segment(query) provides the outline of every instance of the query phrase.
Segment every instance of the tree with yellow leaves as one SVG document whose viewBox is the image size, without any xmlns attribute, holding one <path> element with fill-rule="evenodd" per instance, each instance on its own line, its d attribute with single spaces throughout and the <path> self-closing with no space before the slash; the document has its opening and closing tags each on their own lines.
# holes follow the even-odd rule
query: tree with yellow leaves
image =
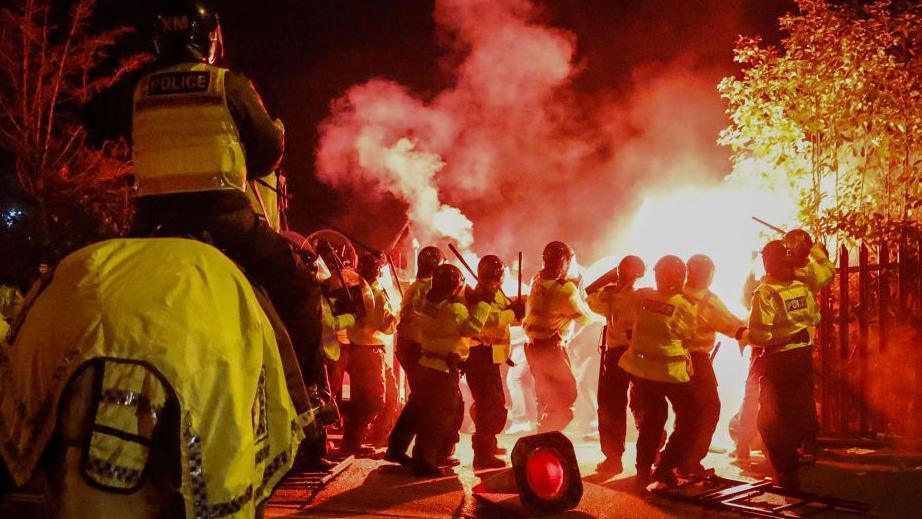
<svg viewBox="0 0 922 519">
<path fill-rule="evenodd" d="M 740 76 L 724 78 L 718 89 L 728 101 L 731 125 L 722 132 L 719 142 L 733 150 L 734 171 L 730 181 L 760 184 L 767 189 L 789 193 L 800 201 L 800 221 L 818 233 L 854 239 L 892 237 L 897 233 L 922 229 L 922 185 L 922 8 L 918 2 L 881 0 L 862 6 L 835 4 L 827 0 L 797 0 L 798 12 L 781 17 L 780 27 L 786 35 L 778 46 L 765 46 L 759 38 L 740 37 L 734 57 L 743 67 Z"/>
</svg>

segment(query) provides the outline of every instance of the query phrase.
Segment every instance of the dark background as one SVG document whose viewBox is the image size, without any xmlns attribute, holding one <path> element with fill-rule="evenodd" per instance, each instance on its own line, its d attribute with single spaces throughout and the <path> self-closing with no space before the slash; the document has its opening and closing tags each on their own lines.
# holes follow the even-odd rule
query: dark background
<svg viewBox="0 0 922 519">
<path fill-rule="evenodd" d="M 283 166 L 290 176 L 294 200 L 290 214 L 293 227 L 300 229 L 319 227 L 344 210 L 360 210 L 337 196 L 336 192 L 314 180 L 313 157 L 317 140 L 316 126 L 329 114 L 330 103 L 353 85 L 378 77 L 395 80 L 428 98 L 454 81 L 446 62 L 445 35 L 439 34 L 433 19 L 433 0 L 267 0 L 259 1 L 212 1 L 222 20 L 226 46 L 225 65 L 247 74 L 257 86 L 271 114 L 282 118 L 287 128 L 287 152 Z M 576 33 L 580 71 L 576 84 L 582 91 L 631 89 L 631 72 L 640 67 L 654 67 L 683 56 L 716 77 L 734 71 L 731 51 L 739 34 L 761 34 L 769 40 L 778 39 L 777 18 L 794 7 L 791 0 L 558 0 L 543 3 L 545 22 Z M 155 2 L 109 0 L 101 4 L 107 17 L 143 26 L 147 9 Z M 124 11 L 126 3 L 136 4 L 128 11 Z"/>
<path fill-rule="evenodd" d="M 283 166 L 288 173 L 294 198 L 289 215 L 292 227 L 303 232 L 326 224 L 345 212 L 361 211 L 349 198 L 316 181 L 313 163 L 318 125 L 329 113 L 330 104 L 351 86 L 378 77 L 394 80 L 409 87 L 425 99 L 452 85 L 451 57 L 445 45 L 448 36 L 440 33 L 433 20 L 434 0 L 305 0 L 215 1 L 210 2 L 221 15 L 227 51 L 223 64 L 251 77 L 272 115 L 282 118 L 287 128 L 287 151 Z M 554 0 L 542 2 L 542 22 L 573 32 L 577 39 L 577 61 L 581 69 L 574 83 L 578 91 L 630 92 L 635 71 L 661 66 L 678 59 L 687 60 L 715 82 L 736 69 L 732 59 L 732 47 L 740 34 L 761 35 L 769 42 L 778 40 L 777 18 L 794 7 L 793 0 Z M 100 0 L 97 22 L 102 26 L 131 25 L 141 30 L 125 44 L 123 51 L 150 49 L 146 33 L 156 2 L 152 0 Z M 0 184 L 7 193 L 13 184 L 8 177 Z"/>
</svg>

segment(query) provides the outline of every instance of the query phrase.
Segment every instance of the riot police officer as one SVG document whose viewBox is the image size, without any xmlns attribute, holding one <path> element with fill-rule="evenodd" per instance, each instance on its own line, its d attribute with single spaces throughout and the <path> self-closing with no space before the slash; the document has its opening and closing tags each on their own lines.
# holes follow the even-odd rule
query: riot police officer
<svg viewBox="0 0 922 519">
<path fill-rule="evenodd" d="M 797 449 L 810 436 L 815 415 L 812 369 L 813 328 L 819 321 L 820 317 L 813 294 L 807 285 L 795 278 L 795 266 L 783 242 L 778 240 L 767 243 L 762 252 L 766 275 L 753 297 L 749 322 L 750 340 L 762 357 L 762 375 L 760 383 L 760 407 L 758 417 L 758 427 L 778 484 L 789 489 L 799 489 L 799 460 Z"/>
</svg>

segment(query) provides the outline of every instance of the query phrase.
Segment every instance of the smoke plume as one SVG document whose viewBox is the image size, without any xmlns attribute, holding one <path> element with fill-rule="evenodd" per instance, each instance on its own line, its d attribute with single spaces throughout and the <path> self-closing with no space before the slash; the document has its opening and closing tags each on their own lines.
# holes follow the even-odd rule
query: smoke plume
<svg viewBox="0 0 922 519">
<path fill-rule="evenodd" d="M 435 19 L 448 38 L 454 86 L 426 100 L 393 81 L 376 79 L 349 89 L 333 106 L 332 115 L 322 125 L 316 166 L 321 179 L 335 186 L 350 189 L 352 201 L 374 201 L 383 189 L 407 204 L 412 233 L 425 243 L 448 238 L 467 248 L 473 241 L 476 252 L 510 255 L 521 249 L 535 254 L 548 240 L 561 239 L 571 242 L 586 258 L 606 255 L 608 237 L 630 211 L 640 194 L 665 187 L 680 177 L 684 183 L 719 178 L 726 171 L 726 156 L 713 144 L 717 131 L 726 123 L 712 77 L 703 79 L 683 60 L 633 74 L 634 91 L 625 97 L 609 92 L 587 94 L 572 86 L 582 67 L 576 63 L 577 41 L 572 33 L 542 24 L 540 10 L 528 0 L 441 0 L 436 3 Z"/>
</svg>

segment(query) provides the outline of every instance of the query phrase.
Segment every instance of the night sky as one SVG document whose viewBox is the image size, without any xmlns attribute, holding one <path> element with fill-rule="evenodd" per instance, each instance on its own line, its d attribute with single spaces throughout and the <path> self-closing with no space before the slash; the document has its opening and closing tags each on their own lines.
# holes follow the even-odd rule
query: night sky
<svg viewBox="0 0 922 519">
<path fill-rule="evenodd" d="M 377 77 L 398 81 L 426 99 L 453 83 L 445 34 L 440 34 L 433 19 L 434 1 L 420 0 L 361 1 L 353 0 L 308 0 L 216 1 L 211 2 L 221 14 L 227 50 L 223 64 L 249 76 L 261 93 L 271 114 L 282 118 L 287 127 L 287 151 L 284 166 L 290 177 L 295 200 L 290 217 L 294 227 L 301 230 L 317 227 L 347 211 L 361 211 L 361 207 L 351 207 L 350 200 L 314 180 L 313 157 L 317 141 L 317 125 L 330 113 L 330 103 L 352 86 Z M 559 0 L 542 2 L 544 23 L 575 33 L 581 71 L 574 82 L 581 91 L 630 92 L 635 71 L 654 68 L 681 58 L 715 82 L 735 69 L 730 52 L 738 34 L 759 34 L 769 41 L 778 39 L 777 18 L 794 5 L 792 0 L 703 0 L 681 1 L 655 0 Z M 101 0 L 101 18 L 111 23 L 146 26 L 152 0 Z"/>
<path fill-rule="evenodd" d="M 285 169 L 290 173 L 296 198 L 291 216 L 294 226 L 315 227 L 342 211 L 351 209 L 348 200 L 338 199 L 335 192 L 313 180 L 313 157 L 317 124 L 329 114 L 329 104 L 353 85 L 379 76 L 407 85 L 425 97 L 451 85 L 453 78 L 446 71 L 445 35 L 439 34 L 432 17 L 434 1 L 417 0 L 369 1 L 343 0 L 268 0 L 257 3 L 234 1 L 215 2 L 224 23 L 228 65 L 247 74 L 256 84 L 272 114 L 284 119 L 288 131 Z M 644 0 L 559 0 L 545 3 L 547 23 L 576 33 L 582 70 L 576 85 L 586 90 L 631 88 L 632 70 L 655 66 L 683 57 L 717 80 L 734 70 L 731 52 L 738 34 L 761 34 L 769 40 L 777 38 L 777 18 L 794 6 L 791 0 Z"/>
</svg>

